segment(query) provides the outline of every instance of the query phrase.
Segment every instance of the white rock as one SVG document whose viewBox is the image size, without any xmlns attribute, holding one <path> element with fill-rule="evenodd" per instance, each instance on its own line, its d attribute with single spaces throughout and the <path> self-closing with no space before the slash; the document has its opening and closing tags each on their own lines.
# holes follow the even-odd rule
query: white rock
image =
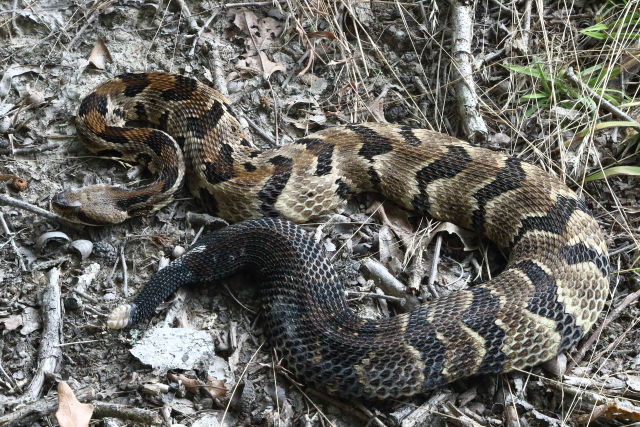
<svg viewBox="0 0 640 427">
<path fill-rule="evenodd" d="M 130 351 L 140 361 L 153 367 L 155 374 L 160 375 L 171 369 L 189 370 L 198 367 L 204 363 L 208 364 L 209 360 L 215 355 L 215 348 L 213 340 L 209 333 L 186 328 L 156 328 L 148 331 L 145 335 Z"/>
</svg>

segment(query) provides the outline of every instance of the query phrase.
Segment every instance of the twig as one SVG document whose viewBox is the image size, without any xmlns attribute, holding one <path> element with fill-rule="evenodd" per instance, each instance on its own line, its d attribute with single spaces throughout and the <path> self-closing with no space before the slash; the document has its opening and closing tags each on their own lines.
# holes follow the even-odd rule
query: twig
<svg viewBox="0 0 640 427">
<path fill-rule="evenodd" d="M 478 109 L 478 100 L 472 75 L 473 69 L 472 43 L 474 7 L 472 3 L 468 3 L 462 0 L 451 0 L 451 16 L 453 31 L 453 48 L 452 53 L 453 65 L 460 76 L 455 85 L 455 89 L 459 111 L 465 133 L 470 141 L 477 142 L 486 139 L 488 132 L 487 127 Z"/>
<path fill-rule="evenodd" d="M 211 23 L 216 16 L 218 15 L 218 11 L 214 11 L 211 15 L 201 28 L 198 31 L 192 42 L 192 44 L 188 54 L 190 57 L 193 56 L 195 51 L 196 45 L 202 34 Z"/>
<path fill-rule="evenodd" d="M 246 116 L 245 118 L 250 127 L 259 134 L 267 141 L 274 145 L 277 145 L 277 141 L 272 136 L 262 129 L 254 122 L 248 118 Z"/>
<path fill-rule="evenodd" d="M 523 16 L 524 24 L 522 30 L 522 35 L 521 37 L 522 43 L 520 47 L 523 53 L 526 54 L 528 53 L 529 39 L 531 27 L 531 16 L 532 0 L 526 0 L 524 7 L 524 18 Z"/>
<path fill-rule="evenodd" d="M 389 295 L 377 293 L 364 292 L 354 291 L 347 291 L 346 294 L 347 297 L 354 297 L 363 298 L 367 297 L 374 298 L 391 301 L 402 305 L 406 303 L 406 299 L 404 298 Z"/>
<path fill-rule="evenodd" d="M 411 310 L 417 305 L 417 301 L 407 294 L 406 286 L 392 275 L 385 266 L 371 258 L 367 258 L 362 261 L 360 270 L 365 276 L 365 278 L 372 279 L 385 293 L 405 300 L 404 304 L 401 304 L 401 307 L 406 310 Z"/>
<path fill-rule="evenodd" d="M 10 230 L 2 212 L 0 212 L 0 222 L 5 233 L 8 237 L 12 247 L 14 251 L 19 262 L 20 267 L 21 271 L 27 271 L 27 269 L 23 258 L 13 236 L 13 234 Z"/>
<path fill-rule="evenodd" d="M 310 397 L 314 396 L 320 399 L 326 403 L 328 403 L 353 416 L 365 422 L 371 421 L 375 422 L 368 416 L 361 411 L 361 407 L 356 407 L 353 402 L 348 402 L 342 401 L 324 393 L 315 389 L 307 388 L 305 396 L 311 401 Z M 280 372 L 288 379 L 290 379 L 289 375 L 285 372 Z M 294 382 L 292 383 L 300 390 L 302 389 Z"/>
<path fill-rule="evenodd" d="M 567 371 L 569 373 L 581 362 L 587 352 L 593 345 L 596 340 L 600 337 L 603 330 L 610 324 L 619 317 L 620 314 L 631 304 L 640 298 L 640 290 L 630 294 L 613 310 L 609 314 L 599 327 L 593 332 L 587 340 L 582 343 L 569 364 Z"/>
<path fill-rule="evenodd" d="M 98 401 L 93 401 L 92 404 L 94 408 L 93 416 L 96 418 L 110 417 L 146 425 L 156 425 L 161 424 L 161 419 L 158 413 L 155 411 L 138 408 L 134 408 L 123 405 Z"/>
<path fill-rule="evenodd" d="M 128 283 L 128 268 L 126 262 L 124 248 L 125 250 L 125 246 L 124 241 L 120 247 L 120 258 L 123 274 L 123 293 L 125 297 L 129 296 Z"/>
<path fill-rule="evenodd" d="M 184 0 L 176 0 L 177 3 L 180 7 L 182 15 L 184 16 L 188 23 L 191 30 L 196 30 L 200 33 L 201 32 L 199 27 Z"/>
<path fill-rule="evenodd" d="M 569 67 L 566 72 L 566 77 L 575 84 L 582 90 L 592 97 L 596 98 L 602 107 L 606 110 L 622 119 L 636 124 L 636 125 L 640 126 L 640 123 L 630 116 L 608 101 L 603 97 L 597 93 L 591 88 L 580 80 L 574 72 L 573 68 Z"/>
<path fill-rule="evenodd" d="M 30 425 L 33 422 L 52 413 L 57 409 L 59 404 L 57 394 L 20 407 L 15 409 L 0 417 L 0 426 L 7 427 Z M 85 388 L 75 393 L 78 400 L 84 400 L 91 399 L 95 393 L 93 389 L 89 388 Z"/>
<path fill-rule="evenodd" d="M 247 7 L 251 7 L 270 6 L 274 4 L 276 2 L 272 1 L 256 1 L 252 2 L 243 2 L 227 4 L 223 5 L 222 7 L 226 8 Z M 280 2 L 279 0 L 278 3 Z"/>
<path fill-rule="evenodd" d="M 210 62 L 214 80 L 214 86 L 219 92 L 225 96 L 229 95 L 227 82 L 225 76 L 224 69 L 224 65 L 221 59 L 217 43 L 210 42 L 209 44 L 211 48 L 210 53 Z"/>
<path fill-rule="evenodd" d="M 443 238 L 441 233 L 437 233 L 436 240 L 434 249 L 434 253 L 432 262 L 431 269 L 428 281 L 428 289 L 433 297 L 437 297 L 438 293 L 434 286 L 436 279 L 437 281 L 438 266 Z"/>
<path fill-rule="evenodd" d="M 55 213 L 46 210 L 34 205 L 32 205 L 24 201 L 19 200 L 6 195 L 0 194 L 0 206 L 4 205 L 26 210 L 44 217 L 48 219 L 57 221 L 76 228 L 80 225 L 70 222 L 65 218 Z"/>
<path fill-rule="evenodd" d="M 451 398 L 451 393 L 440 390 L 434 393 L 430 398 L 409 415 L 402 420 L 402 427 L 414 427 L 418 426 L 429 425 L 433 422 L 434 412 L 435 409 L 441 407 L 447 400 Z"/>
<path fill-rule="evenodd" d="M 19 387 L 16 381 L 7 373 L 2 365 L 1 360 L 0 361 L 0 372 L 5 378 L 5 379 L 12 389 L 18 389 Z"/>
<path fill-rule="evenodd" d="M 38 399 L 44 385 L 45 378 L 56 371 L 62 357 L 62 352 L 60 348 L 61 314 L 61 305 L 60 300 L 61 296 L 59 282 L 60 270 L 57 268 L 53 268 L 49 271 L 48 278 L 49 283 L 43 295 L 42 310 L 43 326 L 42 341 L 38 356 L 38 368 L 27 389 L 23 395 L 19 397 L 5 401 L 0 400 L 0 405 L 12 405 L 32 402 Z"/>
<path fill-rule="evenodd" d="M 18 0 L 14 0 L 13 2 L 11 14 L 11 27 L 16 35 L 21 35 L 21 32 L 19 28 L 16 23 L 16 12 L 18 9 Z"/>
<path fill-rule="evenodd" d="M 33 146 L 24 147 L 18 148 L 0 148 L 0 154 L 13 154 L 11 155 L 20 154 L 27 154 L 38 153 L 58 148 L 60 144 L 56 142 L 49 142 L 44 144 Z"/>
<path fill-rule="evenodd" d="M 66 50 L 71 51 L 75 46 L 80 37 L 87 29 L 96 19 L 99 15 L 101 11 L 109 7 L 112 3 L 112 1 L 105 1 L 104 3 L 100 4 L 91 12 L 84 25 L 78 31 L 70 41 L 67 45 Z"/>
</svg>

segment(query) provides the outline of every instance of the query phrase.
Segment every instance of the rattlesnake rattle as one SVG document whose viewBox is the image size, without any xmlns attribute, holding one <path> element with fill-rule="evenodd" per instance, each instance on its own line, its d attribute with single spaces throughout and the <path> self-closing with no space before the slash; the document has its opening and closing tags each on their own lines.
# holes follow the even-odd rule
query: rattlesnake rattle
<svg viewBox="0 0 640 427">
<path fill-rule="evenodd" d="M 115 309 L 107 324 L 115 329 L 132 326 L 152 315 L 156 306 L 185 284 L 212 282 L 241 270 L 250 270 L 259 278 L 263 313 L 268 337 L 288 368 L 305 383 L 345 397 L 385 399 L 416 394 L 470 375 L 505 372 L 538 364 L 572 348 L 594 324 L 608 296 L 608 253 L 602 231 L 582 200 L 559 179 L 529 163 L 433 131 L 390 124 L 361 123 L 329 128 L 275 149 L 257 150 L 248 143 L 228 102 L 220 93 L 191 78 L 167 73 L 153 72 L 121 75 L 100 85 L 81 102 L 75 124 L 92 152 L 146 164 L 157 178 L 149 184 L 132 189 L 102 184 L 57 193 L 52 199 L 53 209 L 70 220 L 93 225 L 114 224 L 165 206 L 184 182 L 210 212 L 233 222 L 242 221 L 200 239 L 185 255 L 154 275 L 131 303 Z M 372 191 L 380 194 L 410 211 L 454 223 L 484 235 L 510 254 L 505 270 L 490 281 L 428 301 L 409 313 L 376 320 L 359 318 L 345 302 L 344 287 L 320 246 L 296 224 L 341 210 L 353 194 Z M 149 122 L 154 128 L 127 128 L 127 121 Z"/>
</svg>

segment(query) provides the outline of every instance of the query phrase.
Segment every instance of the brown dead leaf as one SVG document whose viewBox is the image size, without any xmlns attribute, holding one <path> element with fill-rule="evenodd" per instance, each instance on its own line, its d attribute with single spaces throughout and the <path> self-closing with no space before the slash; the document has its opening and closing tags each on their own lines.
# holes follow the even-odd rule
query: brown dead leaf
<svg viewBox="0 0 640 427">
<path fill-rule="evenodd" d="M 225 397 L 228 391 L 225 385 L 225 380 L 209 379 L 206 385 L 197 379 L 188 377 L 181 374 L 169 374 L 168 377 L 174 381 L 180 381 L 184 385 L 186 390 L 194 394 L 197 394 L 201 388 L 202 389 L 213 398 Z"/>
<path fill-rule="evenodd" d="M 91 64 L 96 68 L 101 70 L 105 69 L 106 62 L 112 62 L 112 58 L 105 42 L 103 38 L 98 38 L 95 43 L 89 56 L 88 61 Z"/>
<path fill-rule="evenodd" d="M 83 404 L 77 400 L 72 390 L 66 382 L 62 381 L 57 385 L 59 407 L 55 415 L 57 420 L 61 427 L 81 427 L 88 426 L 94 409 L 92 404 Z"/>
<path fill-rule="evenodd" d="M 213 398 L 218 398 L 226 396 L 228 392 L 226 385 L 225 386 L 226 381 L 224 380 L 213 379 L 209 379 L 205 388 L 205 391 Z"/>
<path fill-rule="evenodd" d="M 200 387 L 202 387 L 202 383 L 198 379 L 189 377 L 182 374 L 168 374 L 167 377 L 173 381 L 180 381 L 185 387 L 185 389 L 191 393 L 196 394 L 198 393 Z"/>
</svg>

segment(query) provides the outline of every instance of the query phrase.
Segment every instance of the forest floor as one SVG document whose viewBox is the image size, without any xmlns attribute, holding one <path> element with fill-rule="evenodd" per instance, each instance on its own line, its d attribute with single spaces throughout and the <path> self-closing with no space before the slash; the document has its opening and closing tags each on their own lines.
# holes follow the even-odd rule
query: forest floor
<svg viewBox="0 0 640 427">
<path fill-rule="evenodd" d="M 640 421 L 640 339 L 638 298 L 640 294 L 640 103 L 640 8 L 637 2 L 546 2 L 489 0 L 475 3 L 469 61 L 478 102 L 471 116 L 460 117 L 458 106 L 463 99 L 452 38 L 461 28 L 448 3 L 429 1 L 288 0 L 247 2 L 114 0 L 0 0 L 0 243 L 0 425 L 55 425 L 58 401 L 74 409 L 57 413 L 60 425 L 86 425 L 83 416 L 108 426 L 159 423 L 163 425 L 375 425 L 554 426 L 596 423 L 625 426 Z M 426 127 L 517 156 L 555 174 L 582 195 L 604 229 L 611 256 L 611 295 L 599 320 L 578 349 L 551 365 L 500 375 L 467 378 L 422 396 L 382 402 L 347 402 L 306 387 L 288 376 L 264 338 L 255 288 L 239 277 L 211 289 L 190 289 L 165 304 L 149 325 L 117 334 L 105 327 L 106 314 L 132 297 L 158 268 L 182 252 L 201 234 L 223 224 L 198 214 L 203 211 L 186 191 L 161 211 L 111 227 L 72 227 L 19 206 L 17 201 L 47 209 L 52 195 L 66 188 L 100 182 L 129 183 L 150 177 L 138 167 L 88 153 L 72 123 L 80 99 L 100 83 L 123 72 L 161 70 L 189 75 L 227 93 L 253 145 L 266 148 L 286 144 L 313 131 L 339 124 L 374 121 Z M 487 278 L 505 263 L 496 248 L 481 241 L 474 252 L 463 251 L 474 244 L 466 231 L 415 217 L 371 194 L 357 197 L 345 211 L 321 223 L 304 226 L 322 242 L 345 281 L 351 306 L 366 318 L 403 312 L 402 300 L 426 300 Z M 93 409 L 80 405 L 64 390 L 68 386 L 80 401 L 93 404 Z"/>
</svg>

